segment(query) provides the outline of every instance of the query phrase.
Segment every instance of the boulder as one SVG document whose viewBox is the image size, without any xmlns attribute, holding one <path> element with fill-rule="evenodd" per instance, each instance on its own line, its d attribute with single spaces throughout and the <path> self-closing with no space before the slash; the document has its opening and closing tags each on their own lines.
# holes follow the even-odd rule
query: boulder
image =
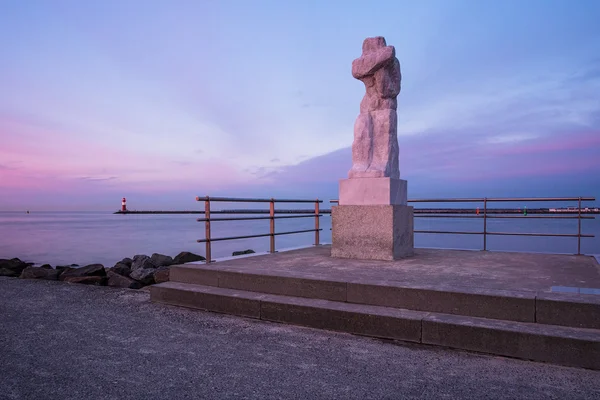
<svg viewBox="0 0 600 400">
<path fill-rule="evenodd" d="M 137 255 L 135 256 L 134 256 L 132 264 L 131 269 L 132 272 L 137 270 L 140 269 L 153 269 L 157 268 L 157 267 L 151 259 L 151 258 L 145 255 Z"/>
<path fill-rule="evenodd" d="M 151 257 L 151 261 L 158 267 L 167 266 L 169 266 L 173 264 L 173 258 L 169 256 L 160 254 L 158 253 L 153 253 Z"/>
<path fill-rule="evenodd" d="M 107 281 L 107 276 L 102 276 L 94 275 L 92 276 L 70 276 L 63 279 L 61 275 L 61 280 L 71 283 L 76 283 L 92 285 L 101 286 L 105 286 Z"/>
<path fill-rule="evenodd" d="M 125 258 L 118 263 L 120 263 L 125 265 L 129 267 L 131 267 L 131 266 L 133 262 L 134 261 L 130 258 Z"/>
<path fill-rule="evenodd" d="M 128 277 L 130 274 L 131 270 L 130 266 L 128 266 L 122 262 L 118 262 L 116 265 L 108 270 L 111 271 L 122 276 Z"/>
<path fill-rule="evenodd" d="M 169 281 L 170 271 L 170 267 L 160 267 L 154 271 L 154 280 L 156 284 Z"/>
<path fill-rule="evenodd" d="M 26 263 L 17 258 L 11 259 L 0 259 L 0 276 L 19 277 L 24 269 L 34 264 L 32 263 Z"/>
<path fill-rule="evenodd" d="M 107 285 L 109 286 L 123 288 L 138 289 L 142 287 L 141 283 L 137 281 L 109 270 L 107 273 L 107 279 L 108 277 Z"/>
<path fill-rule="evenodd" d="M 234 251 L 232 254 L 232 256 L 237 256 L 242 255 L 251 254 L 255 253 L 255 251 L 251 249 L 246 249 L 248 250 L 238 251 Z"/>
<path fill-rule="evenodd" d="M 39 268 L 49 269 L 53 269 L 51 265 L 49 264 L 44 264 Z"/>
<path fill-rule="evenodd" d="M 181 264 L 198 261 L 206 261 L 205 257 L 189 252 L 180 252 L 174 259 L 174 264 Z"/>
<path fill-rule="evenodd" d="M 104 277 L 106 276 L 106 272 L 102 264 L 92 264 L 79 268 L 71 268 L 68 270 L 62 272 L 59 277 L 60 281 L 66 280 L 69 278 L 95 276 Z"/>
<path fill-rule="evenodd" d="M 132 271 L 129 277 L 138 281 L 144 285 L 149 285 L 154 284 L 154 273 L 157 268 L 139 268 Z"/>
<path fill-rule="evenodd" d="M 58 280 L 59 271 L 42 267 L 26 267 L 20 275 L 20 278 L 25 279 L 35 279 L 54 280 Z"/>
<path fill-rule="evenodd" d="M 72 264 L 70 265 L 60 265 L 62 266 L 57 265 L 56 268 L 58 270 L 63 270 L 73 268 L 77 268 L 80 266 L 77 264 Z"/>
</svg>

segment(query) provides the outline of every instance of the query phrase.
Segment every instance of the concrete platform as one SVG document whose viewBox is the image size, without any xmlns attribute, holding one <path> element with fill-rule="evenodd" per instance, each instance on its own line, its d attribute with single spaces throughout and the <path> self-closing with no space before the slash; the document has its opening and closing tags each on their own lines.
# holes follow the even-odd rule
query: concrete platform
<svg viewBox="0 0 600 400">
<path fill-rule="evenodd" d="M 398 282 L 409 284 L 509 290 L 543 291 L 551 292 L 553 286 L 596 288 L 600 288 L 600 264 L 591 256 L 548 254 L 472 251 L 465 250 L 415 249 L 415 256 L 408 259 L 389 261 L 338 259 L 330 257 L 330 246 L 319 246 L 278 253 L 271 255 L 248 257 L 209 264 L 185 264 L 189 265 L 200 265 L 217 270 L 242 271 L 273 275 L 286 275 L 323 278 L 343 281 L 360 280 Z"/>
<path fill-rule="evenodd" d="M 362 261 L 330 258 L 328 246 L 324 246 L 208 264 L 174 266 L 171 270 L 171 281 L 151 287 L 152 301 L 248 317 L 378 337 L 436 345 L 600 370 L 600 296 L 577 293 L 552 292 L 555 287 L 600 287 L 600 267 L 593 257 L 561 255 L 480 252 L 447 250 L 417 250 L 414 258 L 392 261 Z"/>
</svg>

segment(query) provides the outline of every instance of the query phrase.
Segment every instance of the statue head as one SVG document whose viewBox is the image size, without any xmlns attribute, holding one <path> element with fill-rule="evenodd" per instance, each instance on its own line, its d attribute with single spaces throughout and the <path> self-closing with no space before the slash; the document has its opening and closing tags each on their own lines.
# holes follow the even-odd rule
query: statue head
<svg viewBox="0 0 600 400">
<path fill-rule="evenodd" d="M 362 46 L 362 50 L 363 54 L 373 52 L 380 48 L 382 48 L 386 46 L 387 45 L 384 37 L 380 36 L 376 36 L 378 37 L 366 38 L 364 41 Z"/>
</svg>

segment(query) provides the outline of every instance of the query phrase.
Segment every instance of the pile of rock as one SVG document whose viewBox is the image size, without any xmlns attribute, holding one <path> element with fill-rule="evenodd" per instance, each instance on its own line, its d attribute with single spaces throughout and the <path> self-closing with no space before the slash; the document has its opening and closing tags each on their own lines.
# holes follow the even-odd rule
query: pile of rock
<svg viewBox="0 0 600 400">
<path fill-rule="evenodd" d="M 101 264 L 93 264 L 81 267 L 75 264 L 68 266 L 58 266 L 54 268 L 47 264 L 35 268 L 32 263 L 26 263 L 16 258 L 9 260 L 0 259 L 0 276 L 19 277 L 25 279 L 34 279 L 57 280 L 66 282 L 137 289 L 147 285 L 169 281 L 170 266 L 196 261 L 205 261 L 205 257 L 189 252 L 181 252 L 174 258 L 156 253 L 151 256 L 143 255 L 137 255 L 132 258 L 125 258 L 117 263 L 111 268 L 106 268 Z"/>
</svg>

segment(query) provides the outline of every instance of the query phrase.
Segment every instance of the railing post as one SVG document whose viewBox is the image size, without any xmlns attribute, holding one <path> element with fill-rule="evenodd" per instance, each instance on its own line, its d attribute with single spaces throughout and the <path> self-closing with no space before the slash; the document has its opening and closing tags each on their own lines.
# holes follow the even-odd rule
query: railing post
<svg viewBox="0 0 600 400">
<path fill-rule="evenodd" d="M 319 207 L 319 199 L 317 198 L 315 202 L 315 246 L 319 246 L 320 245 L 319 216 L 320 212 Z"/>
<path fill-rule="evenodd" d="M 210 263 L 212 261 L 211 250 L 211 235 L 210 212 L 210 199 L 208 195 L 205 198 L 205 238 L 206 236 L 205 251 L 206 263 Z"/>
<path fill-rule="evenodd" d="M 578 248 L 577 255 L 580 255 L 581 253 L 581 197 L 579 197 L 578 202 Z"/>
<path fill-rule="evenodd" d="M 487 252 L 487 198 L 484 198 L 484 210 L 483 214 L 484 221 L 483 228 L 483 250 Z"/>
<path fill-rule="evenodd" d="M 271 198 L 270 203 L 270 253 L 275 253 L 275 217 L 274 219 L 275 213 L 275 202 L 273 198 Z"/>
</svg>

